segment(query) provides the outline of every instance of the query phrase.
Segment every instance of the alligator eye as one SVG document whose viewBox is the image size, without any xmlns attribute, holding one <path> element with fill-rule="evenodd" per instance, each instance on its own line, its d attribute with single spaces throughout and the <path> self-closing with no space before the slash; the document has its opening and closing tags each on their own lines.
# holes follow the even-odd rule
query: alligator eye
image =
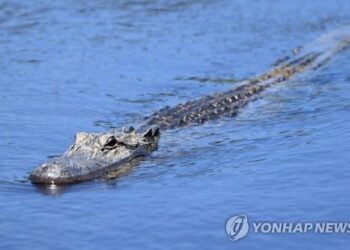
<svg viewBox="0 0 350 250">
<path fill-rule="evenodd" d="M 109 137 L 106 143 L 103 147 L 103 151 L 105 149 L 110 149 L 116 146 L 117 142 L 118 143 L 115 137 L 114 136 L 110 136 L 112 137 Z"/>
<path fill-rule="evenodd" d="M 114 148 L 120 147 L 118 146 L 125 147 L 127 149 L 134 149 L 138 147 L 139 146 L 138 142 L 136 145 L 130 145 L 122 141 L 118 141 L 114 136 L 112 136 L 108 138 L 106 143 L 105 144 L 102 148 L 102 151 L 107 150 L 116 149 Z"/>
</svg>

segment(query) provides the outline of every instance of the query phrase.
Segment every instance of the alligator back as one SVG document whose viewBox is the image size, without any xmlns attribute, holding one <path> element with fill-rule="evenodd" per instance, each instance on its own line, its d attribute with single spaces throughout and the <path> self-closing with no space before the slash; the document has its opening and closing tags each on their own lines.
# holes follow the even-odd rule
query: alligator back
<svg viewBox="0 0 350 250">
<path fill-rule="evenodd" d="M 328 61 L 333 55 L 345 49 L 350 44 L 350 26 L 348 26 L 323 35 L 313 42 L 301 48 L 294 49 L 292 55 L 281 59 L 279 63 L 271 69 L 260 75 L 251 79 L 243 81 L 234 89 L 221 93 L 203 97 L 193 101 L 189 101 L 172 107 L 168 106 L 152 114 L 144 127 L 156 125 L 163 129 L 167 129 L 205 123 L 204 122 L 226 116 L 235 116 L 241 107 L 245 106 L 248 102 L 255 98 L 263 91 L 267 88 L 278 83 L 283 82 L 300 73 L 318 68 Z"/>
</svg>

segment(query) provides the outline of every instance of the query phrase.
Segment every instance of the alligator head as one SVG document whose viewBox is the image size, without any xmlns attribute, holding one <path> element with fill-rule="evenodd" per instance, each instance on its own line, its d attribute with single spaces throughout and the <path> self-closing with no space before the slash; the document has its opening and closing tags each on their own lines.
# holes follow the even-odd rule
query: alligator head
<svg viewBox="0 0 350 250">
<path fill-rule="evenodd" d="M 99 134 L 81 132 L 76 134 L 74 143 L 62 156 L 56 157 L 47 162 L 39 166 L 30 174 L 29 178 L 33 183 L 62 184 L 77 182 L 101 177 L 109 172 L 117 169 L 137 157 L 149 155 L 152 151 L 157 150 L 160 133 L 159 128 L 155 127 L 150 128 L 144 133 L 138 133 L 132 127 L 121 132 L 110 132 Z"/>
</svg>

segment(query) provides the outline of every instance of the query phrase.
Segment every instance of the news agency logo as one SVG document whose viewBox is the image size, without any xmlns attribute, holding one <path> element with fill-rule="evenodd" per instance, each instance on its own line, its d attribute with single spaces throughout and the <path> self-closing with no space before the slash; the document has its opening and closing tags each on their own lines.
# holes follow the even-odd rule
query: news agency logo
<svg viewBox="0 0 350 250">
<path fill-rule="evenodd" d="M 248 219 L 246 215 L 238 215 L 230 218 L 226 223 L 226 231 L 228 235 L 230 240 L 235 241 L 236 241 L 245 237 L 249 231 L 249 226 Z"/>
<path fill-rule="evenodd" d="M 331 221 L 323 222 L 264 222 L 258 221 L 249 223 L 247 215 L 236 215 L 228 219 L 226 223 L 226 231 L 229 239 L 233 241 L 237 241 L 244 238 L 248 233 L 251 226 L 251 233 L 256 234 L 304 234 L 308 233 L 315 234 L 345 234 L 350 235 L 350 222 L 329 222 Z"/>
</svg>

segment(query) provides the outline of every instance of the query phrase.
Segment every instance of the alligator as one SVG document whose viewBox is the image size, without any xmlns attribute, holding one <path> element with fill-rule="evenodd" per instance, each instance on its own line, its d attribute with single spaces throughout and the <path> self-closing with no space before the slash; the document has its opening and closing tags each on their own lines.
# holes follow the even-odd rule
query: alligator
<svg viewBox="0 0 350 250">
<path fill-rule="evenodd" d="M 313 42 L 303 47 L 294 49 L 290 55 L 278 60 L 270 70 L 250 79 L 241 81 L 235 88 L 219 93 L 207 96 L 171 107 L 167 106 L 155 112 L 149 117 L 145 118 L 145 124 L 136 129 L 130 127 L 126 129 L 110 131 L 100 134 L 81 132 L 76 134 L 74 142 L 63 155 L 54 158 L 42 164 L 32 171 L 29 178 L 32 183 L 45 184 L 65 184 L 101 178 L 114 171 L 118 171 L 131 161 L 150 155 L 153 151 L 157 150 L 160 138 L 160 132 L 169 129 L 201 124 L 223 117 L 228 117 L 236 116 L 243 106 L 259 97 L 262 92 L 273 85 L 284 82 L 297 75 L 306 71 L 317 69 L 330 60 L 332 56 L 348 47 L 350 43 L 350 27 L 347 26 L 321 36 Z"/>
</svg>

